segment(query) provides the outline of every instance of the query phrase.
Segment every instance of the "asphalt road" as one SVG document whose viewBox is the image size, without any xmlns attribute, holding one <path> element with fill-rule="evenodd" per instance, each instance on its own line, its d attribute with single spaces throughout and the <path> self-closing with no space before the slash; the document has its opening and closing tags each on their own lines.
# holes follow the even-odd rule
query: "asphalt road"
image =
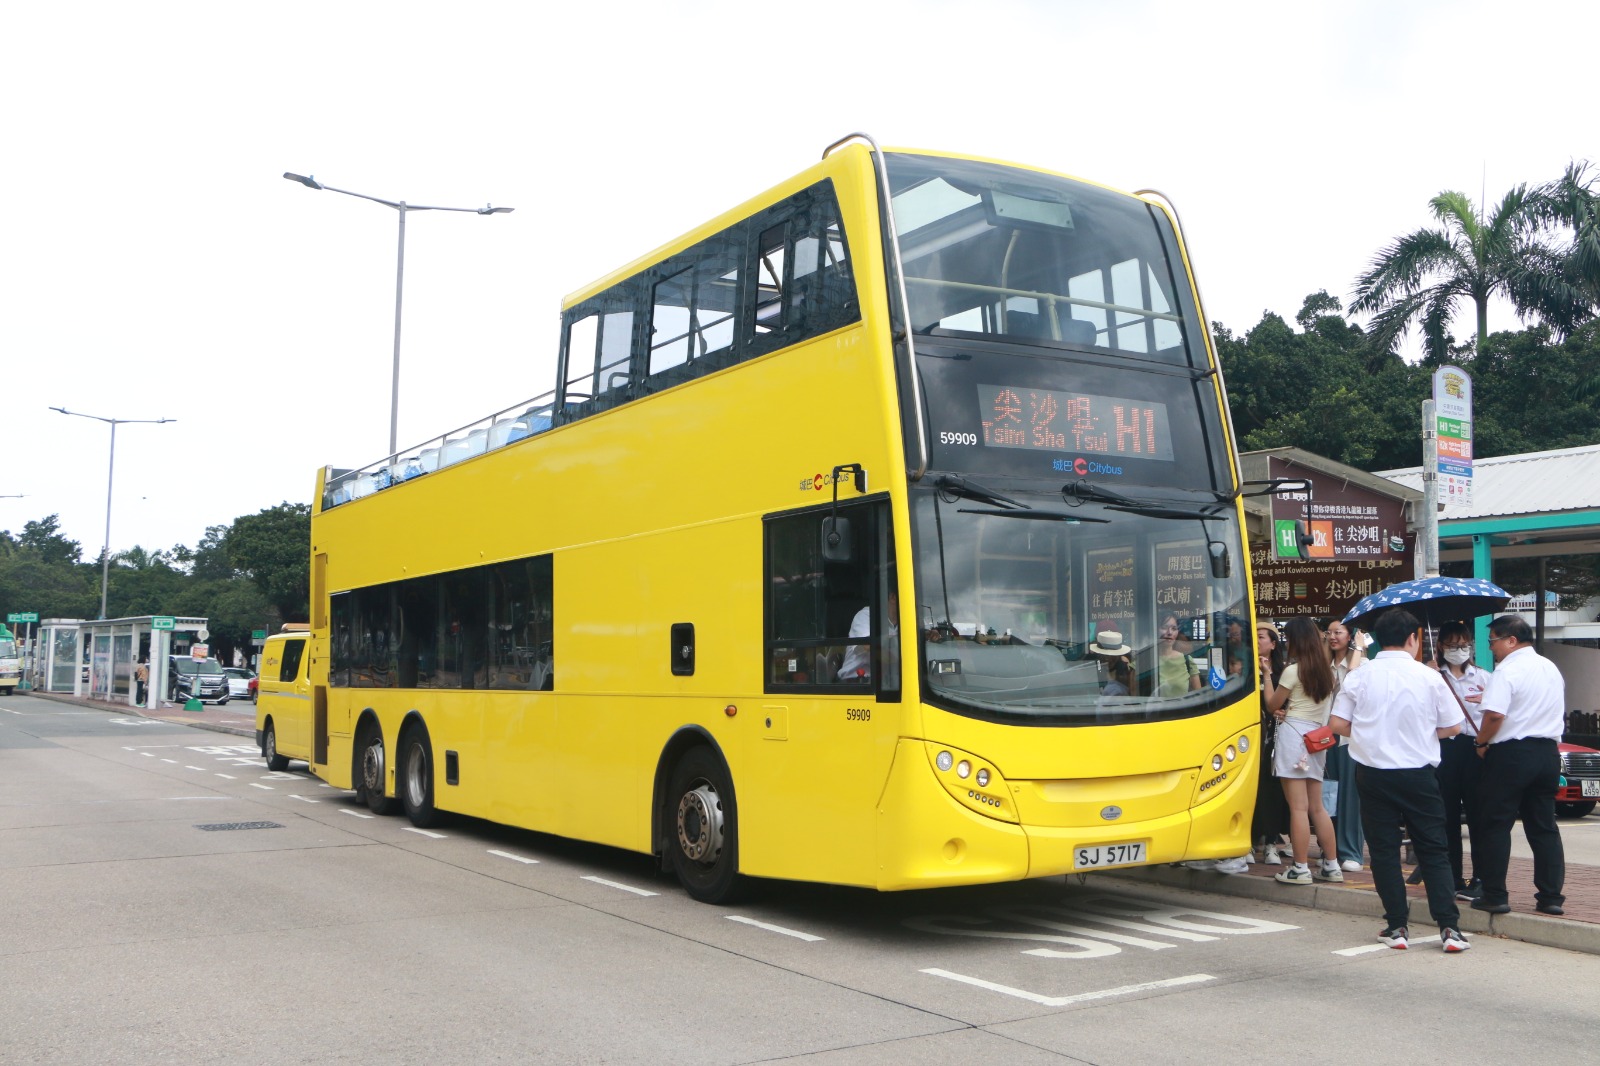
<svg viewBox="0 0 1600 1066">
<path fill-rule="evenodd" d="M 748 907 L 696 905 L 645 857 L 461 819 L 424 834 L 401 818 L 378 818 L 298 769 L 270 774 L 244 739 L 17 696 L 0 701 L 0 1063 L 339 1063 L 914 1063 L 1247 1063 L 1335 1055 L 1380 1065 L 1462 1057 L 1500 1061 L 1584 1061 L 1594 1056 L 1592 957 L 1480 935 L 1469 953 L 1445 957 L 1432 942 L 1400 953 L 1376 945 L 1377 920 L 1123 882 L 1048 880 L 962 890 L 885 895 L 823 886 L 772 884 Z"/>
</svg>

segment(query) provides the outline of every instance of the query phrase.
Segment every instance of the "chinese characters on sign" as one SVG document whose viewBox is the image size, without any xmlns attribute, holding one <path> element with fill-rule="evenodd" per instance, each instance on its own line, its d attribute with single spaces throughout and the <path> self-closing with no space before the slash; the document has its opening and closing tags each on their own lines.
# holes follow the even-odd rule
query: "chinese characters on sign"
<svg viewBox="0 0 1600 1066">
<path fill-rule="evenodd" d="M 1445 505 L 1469 505 L 1472 501 L 1473 458 L 1472 437 L 1472 380 L 1466 372 L 1454 366 L 1439 367 L 1433 376 L 1433 398 L 1435 403 L 1437 459 L 1439 482 L 1439 502 Z"/>
<path fill-rule="evenodd" d="M 1278 559 L 1358 560 L 1406 558 L 1407 538 L 1402 502 L 1324 475 L 1311 476 L 1312 492 L 1275 494 L 1271 504 L 1274 534 L 1273 551 Z M 1307 478 L 1309 472 L 1275 456 L 1269 459 L 1270 478 Z M 1302 526 L 1311 540 L 1303 549 L 1299 537 Z"/>
<path fill-rule="evenodd" d="M 1088 552 L 1089 570 L 1089 608 L 1090 619 L 1097 629 L 1109 629 L 1131 635 L 1135 605 L 1134 553 L 1130 547 Z"/>
<path fill-rule="evenodd" d="M 1363 597 L 1409 577 L 1414 565 L 1409 555 L 1349 562 L 1292 560 L 1279 559 L 1265 544 L 1255 543 L 1251 546 L 1252 570 L 1257 611 L 1261 618 L 1284 619 L 1297 616 L 1321 618 L 1341 618 Z"/>
<path fill-rule="evenodd" d="M 1166 405 L 1158 402 L 1141 403 L 1125 399 L 1006 385 L 979 385 L 978 390 L 979 410 L 982 415 L 982 443 L 988 447 L 1011 447 L 1169 461 L 1174 458 Z"/>
</svg>

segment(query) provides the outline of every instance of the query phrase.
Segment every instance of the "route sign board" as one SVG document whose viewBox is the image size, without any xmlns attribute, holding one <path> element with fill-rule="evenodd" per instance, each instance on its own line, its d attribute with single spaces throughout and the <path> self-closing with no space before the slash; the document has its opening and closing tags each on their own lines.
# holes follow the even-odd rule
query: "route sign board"
<svg viewBox="0 0 1600 1066">
<path fill-rule="evenodd" d="M 8 614 L 7 621 L 11 623 L 36 623 L 40 620 L 37 612 L 17 612 Z"/>
<path fill-rule="evenodd" d="M 174 630 L 175 624 L 175 618 L 171 616 L 154 616 L 152 619 L 152 630 L 165 630 L 169 631 Z"/>
</svg>

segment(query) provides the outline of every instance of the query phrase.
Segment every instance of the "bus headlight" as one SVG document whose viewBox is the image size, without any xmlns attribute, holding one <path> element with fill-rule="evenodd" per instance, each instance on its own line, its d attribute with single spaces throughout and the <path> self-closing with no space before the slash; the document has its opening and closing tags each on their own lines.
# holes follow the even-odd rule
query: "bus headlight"
<svg viewBox="0 0 1600 1066">
<path fill-rule="evenodd" d="M 990 779 L 990 774 L 987 768 L 982 768 L 977 771 L 975 778 L 976 784 L 980 787 L 987 787 Z"/>
<path fill-rule="evenodd" d="M 1237 755 L 1235 747 L 1230 744 L 1225 751 L 1225 759 L 1230 762 L 1235 761 Z"/>
<path fill-rule="evenodd" d="M 1006 781 L 1001 770 L 989 764 L 987 760 L 971 753 L 924 741 L 928 758 L 936 777 L 952 798 L 968 809 L 984 816 L 1013 823 L 1019 821 L 1012 787 Z"/>
<path fill-rule="evenodd" d="M 954 761 L 952 754 L 948 751 L 940 751 L 936 758 L 936 764 L 939 770 L 944 771 L 950 771 Z"/>
<path fill-rule="evenodd" d="M 1250 741 L 1248 736 L 1241 735 L 1238 740 L 1237 746 L 1240 753 L 1247 753 L 1250 749 Z"/>
<path fill-rule="evenodd" d="M 1213 771 L 1220 771 L 1223 767 L 1223 758 L 1219 753 L 1212 756 L 1211 764 Z"/>
<path fill-rule="evenodd" d="M 967 760 L 963 759 L 956 765 L 956 773 L 959 778 L 964 779 L 970 775 L 971 771 L 971 765 Z"/>
</svg>

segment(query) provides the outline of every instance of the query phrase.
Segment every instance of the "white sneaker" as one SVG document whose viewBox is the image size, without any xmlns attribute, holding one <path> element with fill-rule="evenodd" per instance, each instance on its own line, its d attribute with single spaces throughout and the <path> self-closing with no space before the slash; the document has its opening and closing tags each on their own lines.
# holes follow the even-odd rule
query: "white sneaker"
<svg viewBox="0 0 1600 1066">
<path fill-rule="evenodd" d="M 1249 866 L 1246 857 L 1240 856 L 1215 862 L 1215 871 L 1220 874 L 1240 875 L 1247 874 Z"/>
<path fill-rule="evenodd" d="M 1358 861 L 1354 860 L 1347 860 L 1342 863 L 1343 872 L 1360 872 L 1363 868 L 1362 864 Z"/>
<path fill-rule="evenodd" d="M 1278 849 L 1274 846 L 1269 845 L 1264 849 L 1263 863 L 1267 865 L 1281 865 L 1282 861 L 1280 857 Z"/>
<path fill-rule="evenodd" d="M 1296 866 L 1292 865 L 1287 869 L 1275 875 L 1275 880 L 1286 884 L 1297 885 L 1313 885 L 1313 877 L 1310 870 L 1307 866 Z"/>
<path fill-rule="evenodd" d="M 1192 860 L 1183 862 L 1181 865 L 1185 868 L 1204 871 L 1215 871 L 1217 863 L 1216 860 Z"/>
<path fill-rule="evenodd" d="M 1320 868 L 1315 876 L 1317 880 L 1333 883 L 1341 883 L 1345 880 L 1337 862 L 1325 862 L 1320 864 Z"/>
</svg>

